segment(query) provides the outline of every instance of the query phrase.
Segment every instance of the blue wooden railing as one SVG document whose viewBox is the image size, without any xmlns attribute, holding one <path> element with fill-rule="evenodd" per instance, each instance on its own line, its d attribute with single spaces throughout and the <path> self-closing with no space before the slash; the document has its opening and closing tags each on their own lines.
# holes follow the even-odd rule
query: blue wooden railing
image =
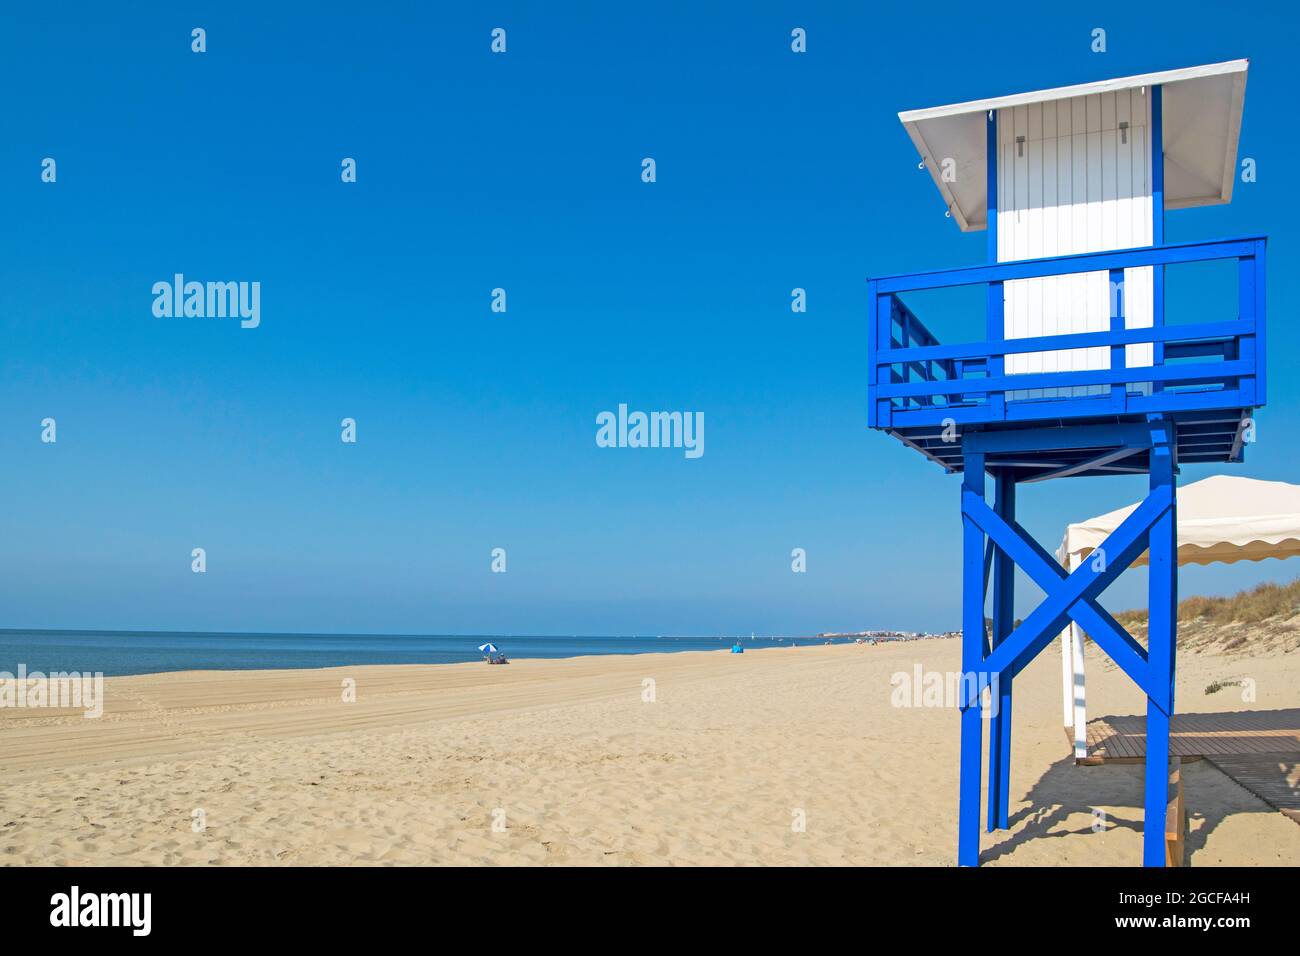
<svg viewBox="0 0 1300 956">
<path fill-rule="evenodd" d="M 1258 407 L 1265 401 L 1265 238 L 1252 238 L 1150 247 L 1029 260 L 869 280 L 869 426 L 894 429 L 952 423 L 965 424 Z M 1112 295 L 1110 330 L 1012 339 L 1003 338 L 1003 285 L 1006 281 L 1108 271 L 1113 289 L 1122 287 L 1124 269 L 1156 266 L 1154 326 L 1126 329 L 1122 295 Z M 1164 325 L 1162 265 L 1231 259 L 1238 260 L 1238 302 L 1236 319 L 1196 324 Z M 984 341 L 943 346 L 898 296 L 903 293 L 980 284 L 987 286 Z M 1098 346 L 1110 348 L 1109 369 L 1004 374 L 1004 358 L 1009 355 Z M 1126 367 L 1126 345 L 1152 343 L 1152 365 Z M 1039 397 L 1022 398 L 1030 390 L 1039 390 Z M 1077 395 L 1081 386 L 1097 394 Z"/>
</svg>

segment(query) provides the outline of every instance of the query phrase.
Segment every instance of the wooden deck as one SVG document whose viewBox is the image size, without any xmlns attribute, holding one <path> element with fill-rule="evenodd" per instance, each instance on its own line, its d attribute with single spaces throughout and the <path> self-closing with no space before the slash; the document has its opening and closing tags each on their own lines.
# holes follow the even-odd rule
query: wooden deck
<svg viewBox="0 0 1300 956">
<path fill-rule="evenodd" d="M 1177 714 L 1171 720 L 1170 755 L 1180 757 L 1183 762 L 1221 756 L 1288 753 L 1300 757 L 1300 708 L 1271 711 Z M 1087 757 L 1078 762 L 1087 764 L 1143 762 L 1146 753 L 1145 716 L 1106 716 L 1089 721 L 1087 728 Z"/>
<path fill-rule="evenodd" d="M 1208 756 L 1206 759 L 1243 787 L 1300 825 L 1300 753 L 1262 754 Z"/>
<path fill-rule="evenodd" d="M 1300 709 L 1269 711 L 1174 715 L 1171 727 L 1171 755 L 1183 762 L 1205 759 L 1246 789 L 1300 825 Z M 1138 763 L 1145 759 L 1145 718 L 1140 716 L 1106 717 L 1091 720 L 1087 727 L 1088 756 L 1079 764 Z"/>
</svg>

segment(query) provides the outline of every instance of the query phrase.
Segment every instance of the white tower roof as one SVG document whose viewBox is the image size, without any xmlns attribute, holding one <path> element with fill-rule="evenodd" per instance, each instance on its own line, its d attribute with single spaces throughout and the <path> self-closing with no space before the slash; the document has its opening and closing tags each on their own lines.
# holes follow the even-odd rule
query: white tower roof
<svg viewBox="0 0 1300 956">
<path fill-rule="evenodd" d="M 1159 85 L 1163 88 L 1164 203 L 1166 210 L 1230 202 L 1236 171 L 1236 159 L 1249 60 L 1242 60 L 1165 71 L 904 112 L 898 114 L 958 225 L 966 232 L 987 228 L 987 146 L 985 117 L 988 111 L 1126 89 Z M 944 182 L 939 165 L 948 157 L 955 161 L 955 182 Z"/>
</svg>

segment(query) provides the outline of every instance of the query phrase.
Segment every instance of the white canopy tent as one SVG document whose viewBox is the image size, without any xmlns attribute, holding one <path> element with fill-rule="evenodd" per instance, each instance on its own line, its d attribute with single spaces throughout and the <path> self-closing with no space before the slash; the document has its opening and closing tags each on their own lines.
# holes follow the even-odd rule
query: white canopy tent
<svg viewBox="0 0 1300 956">
<path fill-rule="evenodd" d="M 1177 489 L 1178 565 L 1283 558 L 1300 555 L 1300 486 L 1287 483 L 1221 475 L 1207 478 Z M 1084 633 L 1074 622 L 1061 636 L 1064 722 L 1067 730 L 1072 727 L 1076 759 L 1086 758 L 1086 694 L 1084 664 Z M 1062 565 L 1073 572 L 1135 508 L 1135 504 L 1068 526 L 1056 556 Z M 1133 565 L 1145 564 L 1148 556 L 1144 553 Z"/>
</svg>

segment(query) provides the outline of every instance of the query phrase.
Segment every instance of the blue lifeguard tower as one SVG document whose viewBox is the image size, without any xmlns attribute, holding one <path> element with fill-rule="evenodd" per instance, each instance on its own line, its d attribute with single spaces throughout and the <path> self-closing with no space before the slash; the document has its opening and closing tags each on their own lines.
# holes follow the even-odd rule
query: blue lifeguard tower
<svg viewBox="0 0 1300 956">
<path fill-rule="evenodd" d="M 959 865 L 979 865 L 983 698 L 996 694 L 998 706 L 990 721 L 987 829 L 1007 828 L 1013 679 L 1072 620 L 1080 626 L 1147 695 L 1144 864 L 1163 866 L 1170 766 L 1169 726 L 1174 707 L 1177 582 L 1176 476 L 1180 462 L 1240 462 L 1265 394 L 1265 238 L 1165 244 L 1165 210 L 1229 202 L 1237 170 L 1237 151 L 1248 62 L 1239 60 L 898 114 L 959 228 L 988 232 L 988 265 L 870 279 L 869 422 L 951 473 L 962 473 L 963 595 Z M 1016 494 L 1020 484 L 1104 474 L 1149 474 L 1149 494 L 1104 543 L 1099 556 L 1068 572 L 1016 522 Z M 1237 306 L 1219 314 L 1165 316 L 1165 266 L 1213 260 L 1236 261 Z M 908 305 L 909 292 L 983 285 L 983 315 L 968 343 L 941 344 Z M 1104 589 L 1149 548 L 1149 641 L 1144 649 L 1097 601 Z M 1045 599 L 1019 626 L 1013 626 L 1013 573 L 1017 565 L 1043 590 Z M 985 633 L 985 606 L 991 589 L 991 633 Z M 993 503 L 986 501 L 986 476 L 993 478 Z"/>
</svg>

